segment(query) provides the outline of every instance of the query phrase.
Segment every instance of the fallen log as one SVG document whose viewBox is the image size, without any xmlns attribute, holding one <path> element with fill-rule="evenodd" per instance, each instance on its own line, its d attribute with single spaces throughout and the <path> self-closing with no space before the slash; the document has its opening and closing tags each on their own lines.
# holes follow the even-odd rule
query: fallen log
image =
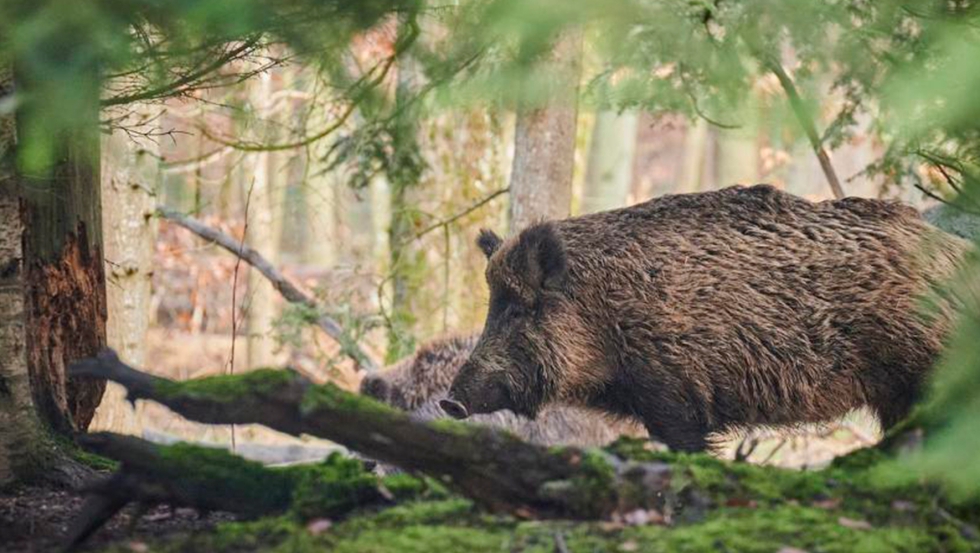
<svg viewBox="0 0 980 553">
<path fill-rule="evenodd" d="M 290 510 L 300 519 L 320 517 L 342 517 L 356 508 L 384 504 L 413 495 L 424 487 L 422 483 L 407 476 L 382 479 L 370 472 L 360 461 L 335 453 L 319 464 L 273 468 L 244 459 L 224 450 L 183 443 L 160 445 L 136 437 L 105 433 L 78 436 L 79 445 L 90 451 L 119 462 L 119 470 L 112 475 L 85 487 L 86 501 L 67 533 L 66 546 L 70 550 L 78 546 L 128 504 L 133 502 L 145 507 L 162 504 L 178 507 L 190 507 L 202 512 L 221 511 L 249 518 L 279 513 Z"/>
<path fill-rule="evenodd" d="M 292 370 L 263 370 L 232 376 L 220 376 L 177 382 L 143 373 L 120 361 L 110 349 L 72 365 L 69 373 L 75 377 L 107 378 L 126 387 L 130 400 L 147 399 L 161 403 L 190 420 L 213 424 L 261 424 L 292 435 L 307 434 L 329 439 L 369 457 L 415 472 L 430 475 L 490 510 L 532 518 L 600 519 L 638 508 L 661 508 L 671 486 L 671 467 L 664 463 L 626 463 L 599 451 L 585 451 L 575 448 L 546 448 L 524 442 L 507 433 L 452 421 L 423 423 L 376 401 L 345 392 L 331 384 L 315 385 Z"/>
</svg>

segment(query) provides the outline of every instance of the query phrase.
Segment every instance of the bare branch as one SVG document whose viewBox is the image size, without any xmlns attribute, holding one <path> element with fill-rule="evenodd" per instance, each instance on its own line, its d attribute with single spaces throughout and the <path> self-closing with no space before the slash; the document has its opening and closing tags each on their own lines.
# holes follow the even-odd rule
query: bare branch
<svg viewBox="0 0 980 553">
<path fill-rule="evenodd" d="M 765 56 L 762 61 L 777 77 L 786 94 L 793 112 L 807 137 L 836 199 L 841 199 L 846 196 L 832 163 L 828 152 L 824 146 L 816 129 L 815 123 L 804 104 L 792 79 L 787 73 L 778 60 L 770 56 Z"/>
<path fill-rule="evenodd" d="M 370 372 L 378 369 L 377 363 L 356 343 L 348 335 L 337 321 L 325 313 L 323 308 L 312 295 L 302 290 L 288 279 L 270 262 L 258 252 L 242 242 L 189 216 L 160 206 L 156 213 L 161 217 L 194 233 L 206 240 L 216 244 L 247 262 L 269 280 L 277 291 L 289 302 L 307 307 L 316 312 L 316 324 L 340 345 L 343 352 L 356 362 L 360 367 Z"/>
<path fill-rule="evenodd" d="M 509 187 L 505 187 L 490 194 L 464 210 L 446 219 L 433 224 L 414 234 L 411 238 L 417 240 L 433 231 L 437 230 L 441 228 L 447 227 L 462 218 L 477 210 L 496 198 L 509 192 Z"/>
<path fill-rule="evenodd" d="M 127 95 L 116 96 L 100 101 L 103 108 L 140 101 L 155 100 L 179 94 L 228 63 L 249 53 L 258 43 L 261 37 L 257 36 L 250 39 L 225 53 L 199 69 L 186 74 L 174 81 L 161 86 Z"/>
</svg>

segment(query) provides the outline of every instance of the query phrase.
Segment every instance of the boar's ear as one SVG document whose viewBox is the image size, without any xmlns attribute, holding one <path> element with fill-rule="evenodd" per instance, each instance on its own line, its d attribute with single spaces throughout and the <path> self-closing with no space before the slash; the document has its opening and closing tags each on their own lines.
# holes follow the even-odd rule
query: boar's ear
<svg viewBox="0 0 980 553">
<path fill-rule="evenodd" d="M 534 289 L 540 288 L 554 290 L 562 288 L 564 284 L 567 272 L 566 255 L 562 241 L 552 223 L 542 223 L 530 227 L 521 233 L 515 253 L 526 264 L 524 273 L 528 283 Z"/>
<path fill-rule="evenodd" d="M 502 243 L 502 239 L 495 233 L 491 230 L 487 229 L 481 229 L 477 240 L 477 244 L 484 254 L 489 259 Z"/>
</svg>

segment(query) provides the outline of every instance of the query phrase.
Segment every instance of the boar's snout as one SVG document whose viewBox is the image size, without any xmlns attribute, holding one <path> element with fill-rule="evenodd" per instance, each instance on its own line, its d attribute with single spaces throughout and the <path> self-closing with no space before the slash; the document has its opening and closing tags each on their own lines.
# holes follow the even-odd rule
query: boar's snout
<svg viewBox="0 0 980 553">
<path fill-rule="evenodd" d="M 439 404 L 443 411 L 453 418 L 459 420 L 468 418 L 469 413 L 466 407 L 460 402 L 450 398 L 439 400 Z"/>
</svg>

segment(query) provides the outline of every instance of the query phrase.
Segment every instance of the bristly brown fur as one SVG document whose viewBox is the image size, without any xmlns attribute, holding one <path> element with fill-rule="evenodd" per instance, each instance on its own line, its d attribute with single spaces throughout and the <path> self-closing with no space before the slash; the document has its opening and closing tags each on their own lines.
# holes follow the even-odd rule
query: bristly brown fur
<svg viewBox="0 0 980 553">
<path fill-rule="evenodd" d="M 666 196 L 633 207 L 537 225 L 497 246 L 489 262 L 490 308 L 483 336 L 452 387 L 451 395 L 475 414 L 502 407 L 533 415 L 542 405 L 562 400 L 642 420 L 651 434 L 677 450 L 700 450 L 709 446 L 709 436 L 749 426 L 824 422 L 866 405 L 872 407 L 886 429 L 906 416 L 949 331 L 954 307 L 944 302 L 929 321 L 917 312 L 918 298 L 953 273 L 968 244 L 928 226 L 914 209 L 898 203 L 856 198 L 813 203 L 762 185 L 703 193 Z"/>
</svg>

